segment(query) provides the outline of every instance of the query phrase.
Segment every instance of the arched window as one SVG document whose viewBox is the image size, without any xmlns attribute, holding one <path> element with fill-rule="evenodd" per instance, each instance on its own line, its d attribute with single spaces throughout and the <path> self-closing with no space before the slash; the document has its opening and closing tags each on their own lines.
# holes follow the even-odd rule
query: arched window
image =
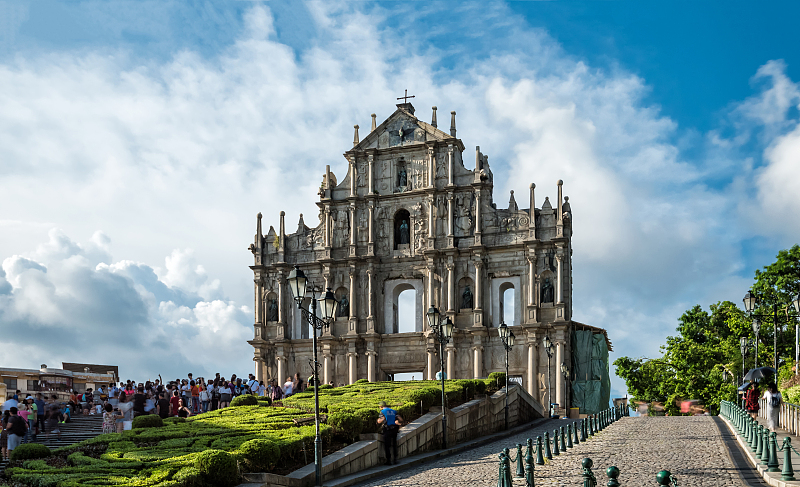
<svg viewBox="0 0 800 487">
<path fill-rule="evenodd" d="M 396 213 L 394 221 L 394 248 L 395 250 L 408 248 L 411 240 L 411 228 L 410 215 L 408 211 L 403 208 Z"/>
<path fill-rule="evenodd" d="M 398 295 L 397 310 L 397 317 L 396 321 L 397 325 L 397 333 L 416 332 L 416 290 L 412 288 L 403 291 Z"/>
<path fill-rule="evenodd" d="M 515 310 L 516 292 L 513 284 L 509 282 L 505 282 L 500 287 L 499 306 L 500 304 L 499 314 L 500 318 L 509 326 L 516 325 L 515 320 Z"/>
</svg>

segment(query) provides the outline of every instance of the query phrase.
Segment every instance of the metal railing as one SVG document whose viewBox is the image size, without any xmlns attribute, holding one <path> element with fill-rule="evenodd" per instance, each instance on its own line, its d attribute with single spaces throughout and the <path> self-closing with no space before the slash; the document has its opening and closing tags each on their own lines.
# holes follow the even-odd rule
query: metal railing
<svg viewBox="0 0 800 487">
<path fill-rule="evenodd" d="M 778 427 L 785 430 L 792 435 L 799 436 L 800 430 L 800 406 L 782 401 L 779 407 L 778 423 Z M 765 419 L 768 419 L 768 400 L 762 397 L 759 401 L 759 406 L 758 417 Z"/>
</svg>

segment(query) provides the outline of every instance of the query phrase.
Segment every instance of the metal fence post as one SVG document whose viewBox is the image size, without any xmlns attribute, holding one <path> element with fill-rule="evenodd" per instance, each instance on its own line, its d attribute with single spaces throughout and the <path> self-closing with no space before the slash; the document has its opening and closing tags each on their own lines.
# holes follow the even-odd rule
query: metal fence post
<svg viewBox="0 0 800 487">
<path fill-rule="evenodd" d="M 582 487 L 597 487 L 596 479 L 591 469 L 593 465 L 593 461 L 589 458 L 584 458 L 581 463 L 583 468 L 582 474 L 584 482 Z"/>
<path fill-rule="evenodd" d="M 559 438 L 558 429 L 554 430 L 552 439 L 553 447 L 552 453 L 556 456 L 560 455 L 560 452 L 558 442 Z"/>
<path fill-rule="evenodd" d="M 560 442 L 559 451 L 564 452 L 567 450 L 565 439 L 566 435 L 565 431 L 564 426 L 560 426 L 559 430 Z"/>
<path fill-rule="evenodd" d="M 575 422 L 572 424 L 573 428 L 573 444 L 578 446 L 579 442 L 578 431 L 578 424 L 579 423 Z"/>
<path fill-rule="evenodd" d="M 517 465 L 516 470 L 516 478 L 522 478 L 525 476 L 524 473 L 523 456 L 522 451 L 522 445 L 518 443 L 517 446 L 517 457 L 516 461 Z"/>
<path fill-rule="evenodd" d="M 755 453 L 757 459 L 760 459 L 763 453 L 763 426 L 759 425 L 756 425 L 756 446 Z"/>
<path fill-rule="evenodd" d="M 566 447 L 570 449 L 574 447 L 572 437 L 573 436 L 572 425 L 573 424 L 569 423 L 566 428 L 567 440 Z"/>
<path fill-rule="evenodd" d="M 537 453 L 536 464 L 540 465 L 544 465 L 545 463 L 543 453 L 543 449 L 542 438 L 541 436 L 537 436 L 537 446 L 536 451 Z"/>
<path fill-rule="evenodd" d="M 769 460 L 769 428 L 763 427 L 762 439 L 763 443 L 762 449 L 761 462 L 762 465 L 767 465 Z"/>
<path fill-rule="evenodd" d="M 779 463 L 777 457 L 777 432 L 771 432 L 769 436 L 769 443 L 770 447 L 769 449 L 768 472 L 780 472 Z"/>
<path fill-rule="evenodd" d="M 525 471 L 526 487 L 535 487 L 534 470 L 535 472 L 534 462 L 532 452 L 533 447 L 532 445 L 532 441 L 529 437 L 527 440 L 527 453 L 525 457 Z"/>
<path fill-rule="evenodd" d="M 550 445 L 549 434 L 548 432 L 545 432 L 544 435 L 545 453 L 544 451 L 545 456 L 548 460 L 552 460 L 553 456 Z"/>
<path fill-rule="evenodd" d="M 782 448 L 784 455 L 783 467 L 781 479 L 784 480 L 795 480 L 794 475 L 791 457 L 791 449 L 792 451 L 791 440 L 788 436 L 784 439 Z"/>
</svg>

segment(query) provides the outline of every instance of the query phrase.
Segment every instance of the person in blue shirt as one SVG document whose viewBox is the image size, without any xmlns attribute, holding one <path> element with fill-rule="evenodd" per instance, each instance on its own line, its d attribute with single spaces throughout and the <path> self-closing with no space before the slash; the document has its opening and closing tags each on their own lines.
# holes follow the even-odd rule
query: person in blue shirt
<svg viewBox="0 0 800 487">
<path fill-rule="evenodd" d="M 380 404 L 381 410 L 377 422 L 379 425 L 383 425 L 383 432 L 386 461 L 386 465 L 397 464 L 398 459 L 397 448 L 397 436 L 399 429 L 404 423 L 403 418 L 394 410 L 389 408 L 383 400 Z M 392 462 L 391 452 L 394 452 L 394 462 Z"/>
<path fill-rule="evenodd" d="M 36 434 L 45 433 L 45 417 L 46 407 L 41 393 L 37 393 L 34 400 L 34 403 L 37 407 Z"/>
</svg>

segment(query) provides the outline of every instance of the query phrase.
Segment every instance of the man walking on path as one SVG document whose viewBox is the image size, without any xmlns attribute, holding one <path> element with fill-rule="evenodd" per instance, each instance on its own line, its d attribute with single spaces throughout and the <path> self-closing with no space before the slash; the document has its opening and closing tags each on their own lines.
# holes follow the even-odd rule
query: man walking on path
<svg viewBox="0 0 800 487">
<path fill-rule="evenodd" d="M 394 464 L 398 463 L 397 446 L 397 436 L 400 427 L 404 422 L 403 418 L 394 410 L 389 408 L 383 400 L 380 404 L 381 410 L 377 423 L 383 426 L 382 430 L 383 432 L 386 461 L 386 465 L 392 465 L 392 458 L 391 453 L 394 452 Z"/>
</svg>

